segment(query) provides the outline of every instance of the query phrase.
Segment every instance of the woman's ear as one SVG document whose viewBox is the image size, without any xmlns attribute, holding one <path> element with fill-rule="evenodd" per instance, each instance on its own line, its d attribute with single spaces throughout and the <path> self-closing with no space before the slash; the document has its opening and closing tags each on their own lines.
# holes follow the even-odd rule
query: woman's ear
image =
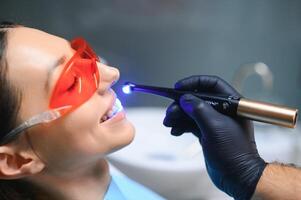
<svg viewBox="0 0 301 200">
<path fill-rule="evenodd" d="M 26 150 L 17 148 L 17 146 L 15 145 L 3 145 L 5 146 L 0 146 L 0 179 L 13 179 L 20 178 L 28 176 L 39 173 L 40 172 L 45 168 L 45 165 L 36 154 L 32 151 L 28 149 Z"/>
</svg>

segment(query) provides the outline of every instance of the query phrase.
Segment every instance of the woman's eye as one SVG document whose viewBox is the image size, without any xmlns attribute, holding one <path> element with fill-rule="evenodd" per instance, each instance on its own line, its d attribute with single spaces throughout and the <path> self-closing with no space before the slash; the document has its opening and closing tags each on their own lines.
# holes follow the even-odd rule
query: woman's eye
<svg viewBox="0 0 301 200">
<path fill-rule="evenodd" d="M 76 87 L 78 83 L 78 77 L 74 76 L 73 82 L 72 83 L 68 88 L 68 89 L 66 90 L 71 91 L 75 88 L 76 88 Z"/>
</svg>

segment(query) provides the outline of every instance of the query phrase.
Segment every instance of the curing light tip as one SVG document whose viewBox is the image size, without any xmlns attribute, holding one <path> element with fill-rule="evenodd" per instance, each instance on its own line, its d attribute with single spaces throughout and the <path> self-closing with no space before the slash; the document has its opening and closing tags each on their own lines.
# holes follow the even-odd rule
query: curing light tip
<svg viewBox="0 0 301 200">
<path fill-rule="evenodd" d="M 126 94 L 130 94 L 132 91 L 132 87 L 134 87 L 134 85 L 130 83 L 125 83 L 122 88 L 122 91 Z"/>
</svg>

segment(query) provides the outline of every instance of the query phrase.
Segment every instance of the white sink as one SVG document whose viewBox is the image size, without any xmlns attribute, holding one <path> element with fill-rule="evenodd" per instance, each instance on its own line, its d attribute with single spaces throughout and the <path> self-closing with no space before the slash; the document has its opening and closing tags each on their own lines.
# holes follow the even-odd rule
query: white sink
<svg viewBox="0 0 301 200">
<path fill-rule="evenodd" d="M 117 168 L 126 175 L 152 189 L 168 199 L 178 200 L 207 199 L 222 200 L 232 199 L 217 189 L 211 182 L 207 174 L 200 146 L 194 145 L 193 151 L 189 153 L 184 153 L 192 144 L 196 144 L 197 139 L 191 134 L 185 134 L 179 137 L 170 136 L 170 128 L 164 127 L 162 123 L 165 115 L 165 108 L 149 108 L 143 107 L 141 108 L 131 108 L 126 110 L 128 119 L 133 123 L 136 129 L 136 136 L 132 144 L 125 148 L 109 156 L 110 162 Z M 294 162 L 297 154 L 294 144 L 296 144 L 296 132 L 289 129 L 282 129 L 275 126 L 265 126 L 261 125 L 256 128 L 256 139 L 260 155 L 267 161 L 271 161 Z"/>
</svg>

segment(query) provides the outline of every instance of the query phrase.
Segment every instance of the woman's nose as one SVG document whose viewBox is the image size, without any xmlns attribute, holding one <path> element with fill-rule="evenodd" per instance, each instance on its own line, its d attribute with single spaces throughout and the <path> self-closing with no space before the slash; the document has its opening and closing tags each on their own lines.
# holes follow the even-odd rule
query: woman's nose
<svg viewBox="0 0 301 200">
<path fill-rule="evenodd" d="M 100 80 L 99 89 L 102 90 L 106 90 L 112 86 L 115 82 L 117 82 L 120 76 L 120 73 L 118 69 L 114 67 L 112 67 L 99 63 L 98 64 L 99 72 L 100 76 Z"/>
</svg>

